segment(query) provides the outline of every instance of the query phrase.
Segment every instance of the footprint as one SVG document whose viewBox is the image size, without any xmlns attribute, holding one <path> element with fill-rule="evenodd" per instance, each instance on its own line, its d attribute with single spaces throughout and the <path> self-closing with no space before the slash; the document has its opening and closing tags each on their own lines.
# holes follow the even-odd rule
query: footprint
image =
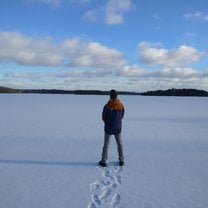
<svg viewBox="0 0 208 208">
<path fill-rule="evenodd" d="M 94 203 L 90 203 L 87 208 L 96 208 L 96 205 Z"/>
<path fill-rule="evenodd" d="M 107 186 L 111 185 L 111 181 L 109 180 L 107 180 L 105 184 L 105 186 Z"/>
<path fill-rule="evenodd" d="M 100 205 L 101 203 L 101 202 L 97 194 L 93 194 L 92 197 L 92 202 L 97 205 Z"/>
<path fill-rule="evenodd" d="M 90 184 L 90 192 L 92 193 L 93 191 L 93 193 L 97 191 L 100 187 L 100 183 L 99 185 L 98 181 L 93 182 L 95 183 Z"/>
<path fill-rule="evenodd" d="M 116 193 L 112 198 L 112 201 L 118 203 L 120 203 L 121 199 L 121 198 L 120 194 Z"/>
<path fill-rule="evenodd" d="M 120 200 L 121 202 L 121 198 L 120 194 L 117 193 L 112 197 L 111 208 L 120 208 L 121 207 Z"/>
<path fill-rule="evenodd" d="M 100 185 L 106 186 L 104 185 L 106 185 L 106 181 L 102 180 L 100 181 Z"/>
<path fill-rule="evenodd" d="M 102 192 L 99 197 L 100 199 L 101 200 L 106 199 L 111 193 L 111 189 L 107 187 L 108 188 L 104 187 Z"/>
<path fill-rule="evenodd" d="M 115 183 L 110 186 L 114 189 L 116 189 L 118 187 L 117 183 Z"/>
<path fill-rule="evenodd" d="M 117 184 L 120 185 L 121 185 L 121 176 L 119 175 L 115 175 L 115 179 Z"/>
<path fill-rule="evenodd" d="M 103 168 L 99 168 L 99 171 L 101 171 L 101 178 L 90 184 L 91 202 L 89 203 L 87 208 L 95 208 L 102 206 L 114 208 L 121 208 L 121 197 L 119 193 L 118 192 L 118 187 L 121 185 L 122 181 L 121 173 L 124 169 L 122 167 L 114 166 L 109 166 L 111 167 Z"/>
<path fill-rule="evenodd" d="M 112 179 L 113 178 L 111 174 L 111 171 L 109 169 L 105 169 L 103 173 L 103 176 L 107 178 Z"/>
</svg>

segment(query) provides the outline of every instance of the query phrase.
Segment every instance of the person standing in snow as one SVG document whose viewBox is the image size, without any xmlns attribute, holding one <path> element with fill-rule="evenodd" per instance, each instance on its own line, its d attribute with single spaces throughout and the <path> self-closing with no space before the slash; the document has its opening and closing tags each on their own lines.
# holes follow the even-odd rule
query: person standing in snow
<svg viewBox="0 0 208 208">
<path fill-rule="evenodd" d="M 111 135 L 114 135 L 117 144 L 119 160 L 119 165 L 122 166 L 124 165 L 123 145 L 122 142 L 121 134 L 122 126 L 122 120 L 124 116 L 124 106 L 118 98 L 117 100 L 117 94 L 116 90 L 112 89 L 110 92 L 110 99 L 107 104 L 104 105 L 102 115 L 102 119 L 104 122 L 104 133 L 105 131 L 104 138 L 104 142 L 102 154 L 102 159 L 99 161 L 99 165 L 103 167 L 107 166 L 106 162 L 108 158 L 108 150 L 110 142 Z"/>
</svg>

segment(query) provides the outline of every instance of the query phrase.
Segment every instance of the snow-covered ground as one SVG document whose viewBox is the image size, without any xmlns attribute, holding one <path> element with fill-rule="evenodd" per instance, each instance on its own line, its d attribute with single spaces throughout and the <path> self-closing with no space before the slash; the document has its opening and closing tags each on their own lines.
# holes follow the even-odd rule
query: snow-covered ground
<svg viewBox="0 0 208 208">
<path fill-rule="evenodd" d="M 126 167 L 117 167 L 117 151 L 115 141 L 112 137 L 109 153 L 110 168 L 98 168 L 97 163 L 100 159 L 103 142 L 103 124 L 101 120 L 101 114 L 104 103 L 108 100 L 108 96 L 47 95 L 1 94 L 0 99 L 0 208 L 122 208 L 208 208 L 208 98 L 186 97 L 157 97 L 119 96 L 126 108 L 126 113 L 123 122 L 123 137 Z"/>
</svg>

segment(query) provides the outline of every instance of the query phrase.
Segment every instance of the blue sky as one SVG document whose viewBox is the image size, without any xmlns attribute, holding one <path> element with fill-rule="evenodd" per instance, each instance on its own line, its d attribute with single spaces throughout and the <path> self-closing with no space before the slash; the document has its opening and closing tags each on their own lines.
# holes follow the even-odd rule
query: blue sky
<svg viewBox="0 0 208 208">
<path fill-rule="evenodd" d="M 0 0 L 0 85 L 18 88 L 46 88 L 69 89 L 92 89 L 107 90 L 114 88 L 120 90 L 141 91 L 173 88 L 194 88 L 208 90 L 208 1 L 203 0 L 101 0 L 11 0 Z"/>
</svg>

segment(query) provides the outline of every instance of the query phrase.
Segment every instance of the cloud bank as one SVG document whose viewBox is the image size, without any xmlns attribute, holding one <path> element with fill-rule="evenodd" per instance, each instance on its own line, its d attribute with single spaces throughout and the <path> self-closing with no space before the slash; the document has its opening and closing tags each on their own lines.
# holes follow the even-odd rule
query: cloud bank
<svg viewBox="0 0 208 208">
<path fill-rule="evenodd" d="M 17 63 L 21 65 L 34 66 L 54 66 L 59 64 L 64 61 L 63 60 L 63 56 L 59 53 L 57 46 L 53 44 L 49 38 L 45 38 L 37 40 L 27 36 L 25 36 L 17 32 L 0 32 L 0 61 L 3 62 L 12 62 Z"/>
<path fill-rule="evenodd" d="M 142 42 L 138 45 L 140 52 L 140 61 L 147 64 L 154 65 L 161 65 L 165 67 L 175 67 L 188 64 L 199 61 L 205 53 L 201 52 L 200 52 L 196 49 L 192 47 L 186 45 L 182 45 L 179 47 L 175 49 L 167 50 L 169 49 L 154 47 L 153 44 L 146 42 Z"/>
<path fill-rule="evenodd" d="M 132 65 L 127 62 L 123 53 L 113 48 L 110 48 L 97 42 L 87 41 L 82 41 L 78 38 L 66 39 L 60 42 L 56 42 L 49 37 L 41 38 L 35 38 L 24 35 L 18 32 L 0 32 L 0 63 L 14 63 L 20 66 L 25 66 L 30 67 L 43 66 L 51 67 L 51 72 L 21 72 L 21 70 L 13 72 L 11 71 L 4 74 L 3 78 L 0 77 L 1 84 L 8 83 L 17 84 L 13 87 L 17 87 L 22 84 L 30 86 L 48 88 L 59 88 L 64 89 L 71 88 L 84 88 L 93 89 L 102 85 L 105 90 L 110 87 L 114 87 L 121 90 L 138 90 L 142 91 L 156 89 L 165 89 L 169 87 L 194 87 L 208 90 L 208 71 L 202 72 L 191 67 L 192 63 L 200 61 L 206 54 L 193 47 L 186 45 L 182 45 L 177 48 L 171 49 L 164 48 L 161 44 L 156 44 L 143 41 L 138 44 L 139 54 L 138 63 Z M 157 65 L 157 69 L 153 68 Z"/>
<path fill-rule="evenodd" d="M 123 55 L 118 51 L 114 49 L 105 46 L 99 43 L 95 42 L 82 42 L 77 38 L 68 39 L 60 43 L 56 43 L 49 38 L 34 39 L 34 38 L 23 35 L 17 32 L 0 32 L 0 62 L 12 62 L 16 63 L 20 65 L 35 66 L 62 66 L 85 67 L 110 68 L 117 68 L 123 66 L 126 62 Z"/>
</svg>

